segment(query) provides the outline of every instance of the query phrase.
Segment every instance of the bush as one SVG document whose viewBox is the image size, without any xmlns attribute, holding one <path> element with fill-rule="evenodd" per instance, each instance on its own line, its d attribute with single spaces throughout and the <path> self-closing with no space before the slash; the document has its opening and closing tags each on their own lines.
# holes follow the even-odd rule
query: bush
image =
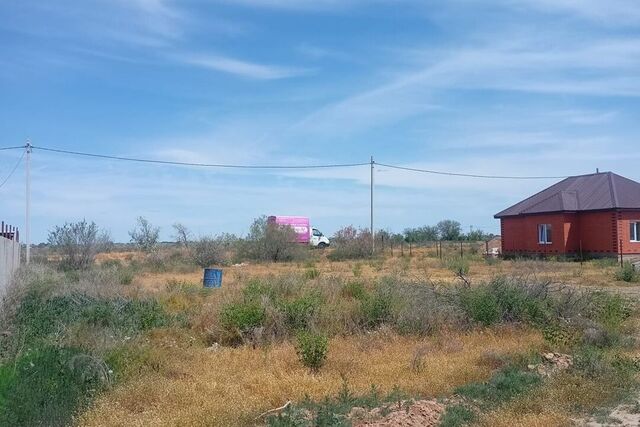
<svg viewBox="0 0 640 427">
<path fill-rule="evenodd" d="M 145 218 L 141 216 L 137 218 L 137 224 L 129 233 L 132 243 L 135 243 L 138 248 L 144 252 L 149 253 L 155 251 L 158 245 L 160 229 L 159 227 L 155 227 Z"/>
<path fill-rule="evenodd" d="M 247 333 L 252 329 L 262 326 L 265 320 L 265 310 L 259 302 L 251 301 L 247 302 L 235 303 L 224 306 L 220 314 L 220 319 L 221 323 L 227 330 L 241 335 Z"/>
<path fill-rule="evenodd" d="M 439 427 L 459 427 L 469 425 L 475 420 L 476 416 L 475 412 L 467 406 L 460 404 L 454 404 L 447 407 L 440 421 Z"/>
<path fill-rule="evenodd" d="M 364 229 L 357 229 L 352 226 L 347 226 L 337 231 L 332 238 L 334 249 L 328 256 L 329 260 L 336 261 L 351 259 L 367 258 L 371 257 L 372 240 L 370 230 Z"/>
<path fill-rule="evenodd" d="M 260 261 L 280 262 L 298 260 L 305 258 L 308 254 L 307 248 L 300 244 L 296 243 L 296 235 L 293 229 L 268 222 L 266 216 L 255 219 L 251 226 L 249 234 L 245 240 L 239 246 L 238 257 L 242 259 L 250 259 Z"/>
<path fill-rule="evenodd" d="M 89 223 L 85 220 L 74 223 L 66 223 L 62 226 L 57 226 L 48 234 L 48 242 L 61 259 L 60 264 L 63 269 L 85 269 L 91 266 L 94 262 L 97 253 L 106 250 L 111 244 L 108 233 L 99 229 L 97 225 L 93 222 Z"/>
<path fill-rule="evenodd" d="M 204 236 L 191 243 L 189 248 L 192 260 L 198 266 L 202 268 L 207 268 L 212 266 L 225 264 L 227 260 L 227 251 L 229 250 L 230 242 L 225 236 L 214 237 Z"/>
<path fill-rule="evenodd" d="M 456 393 L 463 396 L 478 402 L 481 406 L 499 403 L 509 400 L 518 395 L 541 383 L 541 379 L 538 374 L 531 372 L 520 370 L 514 367 L 507 367 L 494 375 L 488 382 L 482 383 L 473 383 L 462 386 L 456 389 Z"/>
<path fill-rule="evenodd" d="M 374 293 L 365 295 L 361 300 L 360 312 L 361 314 L 361 323 L 366 328 L 374 328 L 379 326 L 385 322 L 390 318 L 392 306 L 392 303 L 390 295 L 379 288 L 378 287 Z"/>
<path fill-rule="evenodd" d="M 471 320 L 487 326 L 497 323 L 501 320 L 501 311 L 499 303 L 495 295 L 490 292 L 487 288 L 481 287 L 476 288 L 471 288 L 463 291 L 460 300 L 461 306 Z"/>
<path fill-rule="evenodd" d="M 303 365 L 309 368 L 314 372 L 316 372 L 324 365 L 328 350 L 328 338 L 323 335 L 306 331 L 300 331 L 296 336 L 297 341 L 296 350 L 298 356 Z"/>
<path fill-rule="evenodd" d="M 640 274 L 636 270 L 633 264 L 627 261 L 628 262 L 624 262 L 622 267 L 618 269 L 615 273 L 615 279 L 619 281 L 630 282 L 636 282 L 640 280 Z"/>
<path fill-rule="evenodd" d="M 309 295 L 298 298 L 291 301 L 284 302 L 280 305 L 285 317 L 286 322 L 288 329 L 294 331 L 309 328 L 311 321 L 321 306 L 321 300 L 318 294 L 315 295 Z"/>
<path fill-rule="evenodd" d="M 470 264 L 467 258 L 461 257 L 456 257 L 446 260 L 446 267 L 450 270 L 455 274 L 461 276 L 465 276 L 469 274 L 470 268 Z"/>
<path fill-rule="evenodd" d="M 73 418 L 79 409 L 88 404 L 92 397 L 110 383 L 108 370 L 104 362 L 74 349 L 58 348 L 51 346 L 32 349 L 10 364 L 0 365 L 0 425 L 13 426 L 34 426 L 38 425 L 57 426 L 66 426 L 72 424 Z"/>
</svg>

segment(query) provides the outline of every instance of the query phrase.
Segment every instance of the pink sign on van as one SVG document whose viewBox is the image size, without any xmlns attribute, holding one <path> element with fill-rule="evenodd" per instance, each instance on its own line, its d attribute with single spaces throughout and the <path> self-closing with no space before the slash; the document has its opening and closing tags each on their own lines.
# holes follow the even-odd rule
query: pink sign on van
<svg viewBox="0 0 640 427">
<path fill-rule="evenodd" d="M 280 226 L 287 226 L 293 229 L 296 234 L 296 242 L 306 244 L 310 243 L 311 230 L 310 227 L 310 222 L 308 217 L 294 216 L 268 216 L 267 222 L 272 224 L 276 224 Z"/>
</svg>

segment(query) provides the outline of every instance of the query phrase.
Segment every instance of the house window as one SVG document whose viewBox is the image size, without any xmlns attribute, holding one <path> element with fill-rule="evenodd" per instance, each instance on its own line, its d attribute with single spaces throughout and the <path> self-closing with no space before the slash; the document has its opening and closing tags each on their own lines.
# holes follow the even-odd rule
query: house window
<svg viewBox="0 0 640 427">
<path fill-rule="evenodd" d="M 538 227 L 538 236 L 539 244 L 551 244 L 552 242 L 552 225 L 550 224 L 539 224 Z"/>
<path fill-rule="evenodd" d="M 636 221 L 634 222 L 630 222 L 630 241 L 633 242 L 640 242 L 640 221 Z"/>
</svg>

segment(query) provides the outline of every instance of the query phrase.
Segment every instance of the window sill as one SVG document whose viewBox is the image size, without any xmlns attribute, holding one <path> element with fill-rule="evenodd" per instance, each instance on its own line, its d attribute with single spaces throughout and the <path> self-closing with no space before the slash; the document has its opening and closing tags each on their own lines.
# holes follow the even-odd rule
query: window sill
<svg viewBox="0 0 640 427">
<path fill-rule="evenodd" d="M 547 246 L 549 245 L 551 245 L 554 243 L 550 242 L 540 242 L 537 244 Z"/>
</svg>

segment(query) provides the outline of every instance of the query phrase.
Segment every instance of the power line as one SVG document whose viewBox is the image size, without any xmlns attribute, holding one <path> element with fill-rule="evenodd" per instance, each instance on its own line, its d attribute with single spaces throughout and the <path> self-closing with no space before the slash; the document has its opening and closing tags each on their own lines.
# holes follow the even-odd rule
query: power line
<svg viewBox="0 0 640 427">
<path fill-rule="evenodd" d="M 343 163 L 311 165 L 254 165 L 210 163 L 184 162 L 120 156 L 108 155 L 35 146 L 32 146 L 33 149 L 56 153 L 95 158 L 143 163 L 169 165 L 199 167 L 218 168 L 241 169 L 313 169 L 344 168 L 364 166 L 368 166 L 372 162 L 354 163 Z M 484 179 L 534 180 L 541 179 L 563 179 L 568 176 L 523 176 L 491 175 L 475 174 L 433 170 L 416 168 L 395 165 L 376 162 L 376 165 L 404 171 L 450 176 Z M 0 150 L 7 150 L 11 149 L 24 148 L 24 146 L 0 148 Z"/>
<path fill-rule="evenodd" d="M 250 165 L 228 164 L 197 163 L 148 159 L 140 158 L 105 155 L 92 153 L 82 152 L 33 146 L 33 149 L 37 150 L 88 157 L 125 161 L 143 163 L 162 164 L 167 165 L 188 166 L 218 168 L 249 169 L 310 169 L 333 168 L 340 168 L 364 166 L 369 165 L 369 162 L 363 163 L 330 164 L 314 165 Z"/>
<path fill-rule="evenodd" d="M 26 147 L 23 145 L 21 146 L 3 147 L 0 148 L 0 151 L 10 150 L 17 149 L 23 149 Z"/>
<path fill-rule="evenodd" d="M 474 174 L 460 173 L 422 169 L 399 166 L 376 162 L 377 165 L 391 168 L 401 170 L 440 175 L 474 178 L 493 179 L 501 179 L 524 180 L 547 179 L 563 179 L 568 177 L 566 176 L 511 176 L 489 175 Z"/>
<path fill-rule="evenodd" d="M 24 151 L 8 175 L 0 184 L 0 188 L 2 188 L 15 172 L 23 159 L 25 154 L 25 152 Z M 25 147 L 20 147 L 23 148 Z"/>
</svg>

